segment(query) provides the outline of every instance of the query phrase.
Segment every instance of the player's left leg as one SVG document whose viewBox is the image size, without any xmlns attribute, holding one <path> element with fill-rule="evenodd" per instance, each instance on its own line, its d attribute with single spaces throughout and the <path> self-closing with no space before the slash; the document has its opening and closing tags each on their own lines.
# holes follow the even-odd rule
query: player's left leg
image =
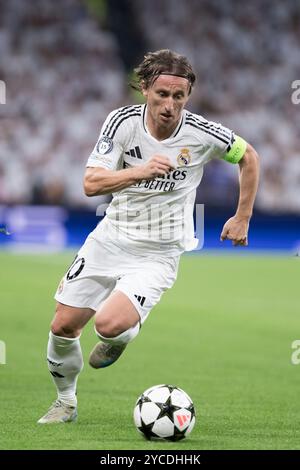
<svg viewBox="0 0 300 470">
<path fill-rule="evenodd" d="M 101 368 L 109 366 L 117 360 L 124 350 L 127 344 L 135 338 L 139 331 L 140 327 L 140 316 L 138 311 L 127 295 L 120 291 L 115 290 L 103 304 L 99 311 L 95 315 L 95 329 L 96 333 L 102 342 L 97 344 L 90 355 L 89 364 L 94 368 Z"/>
<path fill-rule="evenodd" d="M 96 333 L 102 342 L 96 345 L 90 356 L 89 362 L 92 367 L 97 368 L 101 368 L 109 366 L 117 360 L 124 350 L 127 344 L 135 338 L 139 332 L 141 326 L 148 316 L 151 310 L 159 301 L 164 291 L 172 287 L 176 279 L 179 257 L 167 259 L 160 257 L 157 261 L 151 257 L 140 257 L 138 258 L 128 257 L 128 260 L 123 261 L 124 264 L 119 263 L 122 268 L 127 271 L 117 282 L 114 290 L 96 313 L 95 318 L 95 327 Z"/>
</svg>

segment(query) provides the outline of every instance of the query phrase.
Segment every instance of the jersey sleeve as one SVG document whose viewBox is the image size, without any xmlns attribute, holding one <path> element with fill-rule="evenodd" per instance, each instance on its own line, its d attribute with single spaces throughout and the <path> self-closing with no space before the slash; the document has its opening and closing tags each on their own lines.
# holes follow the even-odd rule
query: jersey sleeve
<svg viewBox="0 0 300 470">
<path fill-rule="evenodd" d="M 206 149 L 206 161 L 216 158 L 222 159 L 231 163 L 235 164 L 239 162 L 245 153 L 247 146 L 247 142 L 239 136 L 235 135 L 233 131 L 219 123 L 207 120 L 200 115 L 188 113 L 186 119 L 187 124 L 197 129 L 197 135 L 200 131 L 200 138 L 203 145 Z M 194 134 L 196 132 L 194 128 L 193 130 Z"/>
<path fill-rule="evenodd" d="M 89 167 L 100 167 L 111 170 L 117 170 L 120 166 L 120 162 L 121 156 L 123 152 L 124 146 L 124 131 L 122 127 L 120 127 L 113 137 L 111 137 L 109 132 L 111 124 L 114 121 L 117 111 L 113 111 L 113 112 L 109 114 L 103 125 L 97 142 L 95 146 L 88 159 L 86 166 Z"/>
<path fill-rule="evenodd" d="M 213 132 L 214 134 L 214 157 L 222 159 L 228 162 L 233 164 L 237 164 L 241 159 L 246 151 L 247 143 L 244 139 L 237 135 L 231 130 L 225 127 L 220 124 L 214 124 Z"/>
</svg>

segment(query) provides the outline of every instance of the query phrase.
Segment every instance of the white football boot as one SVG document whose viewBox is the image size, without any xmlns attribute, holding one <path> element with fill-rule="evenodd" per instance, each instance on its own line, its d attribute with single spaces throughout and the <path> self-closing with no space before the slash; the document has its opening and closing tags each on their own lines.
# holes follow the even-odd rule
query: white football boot
<svg viewBox="0 0 300 470">
<path fill-rule="evenodd" d="M 38 420 L 39 425 L 40 424 L 65 423 L 68 422 L 76 421 L 77 415 L 77 408 L 74 406 L 70 406 L 63 403 L 57 399 L 51 406 L 45 415 Z"/>
</svg>

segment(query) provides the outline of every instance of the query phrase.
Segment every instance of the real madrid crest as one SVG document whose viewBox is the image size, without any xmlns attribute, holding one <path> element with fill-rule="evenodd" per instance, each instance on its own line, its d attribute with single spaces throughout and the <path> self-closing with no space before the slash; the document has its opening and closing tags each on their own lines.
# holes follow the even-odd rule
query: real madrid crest
<svg viewBox="0 0 300 470">
<path fill-rule="evenodd" d="M 190 157 L 189 149 L 187 148 L 183 148 L 180 153 L 177 157 L 177 161 L 179 166 L 185 166 L 189 164 L 191 160 L 191 155 Z"/>
</svg>

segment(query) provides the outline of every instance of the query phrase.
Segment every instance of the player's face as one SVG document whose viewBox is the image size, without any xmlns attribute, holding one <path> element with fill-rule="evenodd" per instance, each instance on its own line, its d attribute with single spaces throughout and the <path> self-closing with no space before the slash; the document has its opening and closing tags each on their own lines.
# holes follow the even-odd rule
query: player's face
<svg viewBox="0 0 300 470">
<path fill-rule="evenodd" d="M 168 131 L 172 132 L 176 127 L 181 117 L 182 111 L 188 100 L 190 85 L 188 80 L 181 77 L 169 75 L 160 75 L 148 89 L 144 89 L 143 93 L 147 100 L 147 126 L 156 128 L 158 127 L 167 132 Z"/>
</svg>

